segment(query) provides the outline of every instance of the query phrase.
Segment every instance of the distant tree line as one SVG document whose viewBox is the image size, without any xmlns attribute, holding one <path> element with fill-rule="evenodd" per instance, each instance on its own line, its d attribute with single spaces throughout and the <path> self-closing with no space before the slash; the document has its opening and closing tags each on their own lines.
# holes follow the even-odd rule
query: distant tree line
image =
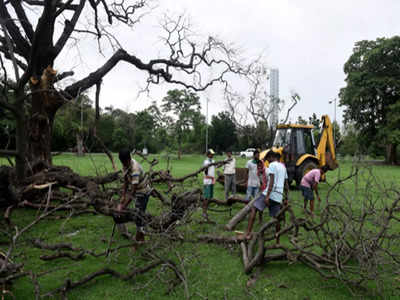
<svg viewBox="0 0 400 300">
<path fill-rule="evenodd" d="M 109 150 L 116 151 L 123 147 L 140 150 L 146 147 L 150 153 L 158 153 L 164 151 L 183 153 L 204 153 L 206 148 L 206 118 L 201 112 L 200 98 L 196 93 L 186 90 L 175 89 L 167 92 L 160 106 L 153 102 L 148 108 L 135 112 L 129 112 L 109 106 L 99 110 L 99 121 L 96 122 L 93 101 L 86 95 L 82 95 L 73 102 L 63 106 L 56 114 L 52 134 L 52 151 L 77 151 L 77 138 L 82 137 L 85 150 L 92 152 L 102 152 L 103 148 L 93 136 L 95 126 L 97 135 Z M 212 116 L 208 128 L 208 146 L 221 153 L 228 149 L 239 151 L 249 147 L 256 147 L 265 148 L 271 138 L 268 132 L 268 124 L 262 122 L 238 128 L 232 120 L 228 112 L 224 111 Z M 15 122 L 4 110 L 0 110 L 0 149 L 15 149 Z"/>
<path fill-rule="evenodd" d="M 102 152 L 103 148 L 93 136 L 95 126 L 97 135 L 108 149 L 115 152 L 124 147 L 141 150 L 146 147 L 150 153 L 159 153 L 163 151 L 175 152 L 179 155 L 183 153 L 204 153 L 206 148 L 206 135 L 207 129 L 206 118 L 201 112 L 200 98 L 196 93 L 186 90 L 169 90 L 159 106 L 154 102 L 147 108 L 141 111 L 130 113 L 110 106 L 100 110 L 100 118 L 96 123 L 93 102 L 87 95 L 81 95 L 75 102 L 64 106 L 58 111 L 54 123 L 52 135 L 52 151 L 76 151 L 78 137 L 82 137 L 85 150 L 92 152 Z M 213 148 L 218 153 L 222 153 L 229 149 L 233 151 L 240 151 L 248 148 L 257 147 L 263 149 L 270 147 L 273 140 L 273 132 L 265 120 L 260 120 L 257 124 L 237 125 L 231 117 L 231 112 L 223 111 L 212 116 L 208 129 L 208 146 Z M 337 122 L 333 122 L 335 141 L 337 153 L 343 156 L 348 155 L 368 155 L 374 158 L 380 158 L 385 155 L 384 144 L 374 140 L 366 144 L 364 133 L 355 122 L 347 121 L 341 129 Z M 16 128 L 15 123 L 10 113 L 4 110 L 0 110 L 0 149 L 15 149 L 15 136 Z M 307 118 L 298 117 L 296 123 L 315 125 L 314 140 L 318 145 L 319 137 L 320 117 L 314 113 Z"/>
</svg>

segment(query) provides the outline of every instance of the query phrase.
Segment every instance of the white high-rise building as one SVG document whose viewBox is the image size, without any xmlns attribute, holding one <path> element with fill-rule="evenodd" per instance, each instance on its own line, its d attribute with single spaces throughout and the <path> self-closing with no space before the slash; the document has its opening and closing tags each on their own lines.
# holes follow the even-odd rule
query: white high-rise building
<svg viewBox="0 0 400 300">
<path fill-rule="evenodd" d="M 276 127 L 275 126 L 277 125 L 279 116 L 279 69 L 271 69 L 270 72 L 270 87 L 271 107 L 272 111 L 270 117 L 270 126 Z"/>
</svg>

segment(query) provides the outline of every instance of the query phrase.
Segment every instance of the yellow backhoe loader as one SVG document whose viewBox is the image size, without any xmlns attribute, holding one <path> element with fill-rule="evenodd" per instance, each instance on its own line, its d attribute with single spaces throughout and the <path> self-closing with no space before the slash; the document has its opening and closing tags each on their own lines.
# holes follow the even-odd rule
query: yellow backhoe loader
<svg viewBox="0 0 400 300">
<path fill-rule="evenodd" d="M 273 145 L 272 150 L 281 154 L 281 162 L 285 163 L 288 174 L 289 182 L 295 180 L 298 186 L 302 178 L 306 173 L 314 168 L 320 167 L 326 165 L 332 170 L 336 169 L 338 165 L 336 158 L 335 148 L 333 136 L 333 128 L 328 115 L 323 115 L 321 118 L 322 127 L 321 125 L 320 139 L 318 145 L 315 145 L 313 133 L 314 126 L 310 125 L 294 124 L 284 124 L 278 125 Z M 260 158 L 263 158 L 272 149 L 267 149 L 261 153 Z"/>
<path fill-rule="evenodd" d="M 312 169 L 328 165 L 330 170 L 335 170 L 338 166 L 336 159 L 335 146 L 333 136 L 333 128 L 328 115 L 323 115 L 321 118 L 322 125 L 320 131 L 320 138 L 317 146 L 314 140 L 313 130 L 316 128 L 312 125 L 292 124 L 283 124 L 277 125 L 277 129 L 272 149 L 263 150 L 260 154 L 260 159 L 264 158 L 267 153 L 272 150 L 281 154 L 281 160 L 287 168 L 289 184 L 294 180 L 298 186 L 303 176 Z M 236 174 L 237 190 L 241 192 L 246 191 L 247 181 L 247 169 L 243 168 L 236 168 Z M 221 173 L 216 180 L 224 185 L 224 178 Z M 325 174 L 321 180 L 325 181 Z M 265 163 L 268 167 L 268 162 Z"/>
</svg>

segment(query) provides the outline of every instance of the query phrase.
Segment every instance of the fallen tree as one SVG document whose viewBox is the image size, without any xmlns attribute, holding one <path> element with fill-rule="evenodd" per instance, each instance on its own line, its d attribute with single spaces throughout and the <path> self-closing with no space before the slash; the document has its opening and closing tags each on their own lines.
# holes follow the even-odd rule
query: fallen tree
<svg viewBox="0 0 400 300">
<path fill-rule="evenodd" d="M 135 208 L 128 208 L 122 211 L 116 211 L 116 196 L 119 190 L 115 186 L 121 180 L 119 172 L 97 177 L 81 176 L 64 167 L 52 167 L 27 178 L 22 185 L 14 186 L 16 203 L 11 205 L 5 212 L 8 228 L 5 232 L 10 242 L 8 248 L 0 258 L 0 284 L 12 292 L 12 282 L 23 276 L 31 278 L 35 288 L 36 298 L 60 296 L 64 297 L 72 290 L 87 284 L 99 277 L 110 276 L 124 281 L 158 268 L 170 270 L 176 279 L 168 281 L 169 291 L 179 284 L 185 286 L 185 294 L 189 299 L 190 293 L 183 265 L 185 260 L 180 256 L 175 243 L 210 243 L 230 245 L 228 249 L 240 251 L 244 273 L 250 274 L 258 267 L 276 261 L 285 261 L 289 264 L 301 263 L 314 270 L 324 278 L 340 280 L 349 286 L 353 292 L 360 291 L 354 287 L 370 288 L 369 283 L 375 282 L 374 292 L 382 292 L 385 280 L 396 275 L 400 262 L 399 251 L 399 235 L 396 229 L 400 220 L 397 215 L 400 210 L 400 192 L 396 186 L 382 186 L 371 173 L 362 173 L 368 183 L 367 187 L 357 185 L 357 169 L 345 179 L 340 180 L 330 187 L 325 203 L 318 216 L 296 215 L 291 204 L 282 209 L 277 219 L 272 219 L 261 225 L 250 240 L 234 236 L 215 234 L 185 235 L 182 229 L 191 224 L 191 217 L 202 200 L 201 190 L 197 188 L 188 191 L 179 187 L 180 192 L 176 193 L 177 186 L 171 188 L 170 183 L 182 182 L 201 173 L 202 169 L 180 178 L 175 178 L 170 174 L 166 177 L 160 176 L 160 171 L 151 171 L 156 162 L 151 160 L 149 170 L 152 180 L 152 197 L 160 199 L 162 211 L 155 215 L 149 214 L 141 215 Z M 148 265 L 138 268 L 133 266 L 126 274 L 109 267 L 104 267 L 77 278 L 66 278 L 64 283 L 50 291 L 44 291 L 38 279 L 47 273 L 40 274 L 24 269 L 22 264 L 13 262 L 14 253 L 20 237 L 40 222 L 53 216 L 67 219 L 87 212 L 116 219 L 134 222 L 139 218 L 145 218 L 151 238 L 151 247 L 142 254 Z M 40 260 L 56 262 L 66 259 L 78 263 L 90 257 L 97 259 L 106 259 L 109 255 L 116 256 L 125 248 L 139 246 L 134 240 L 120 246 L 110 239 L 107 249 L 89 249 L 69 243 L 50 243 L 34 237 L 31 244 L 43 252 L 40 256 Z M 227 228 L 231 230 L 244 219 L 251 206 L 240 198 L 226 201 L 215 199 L 211 202 L 220 206 L 245 205 L 228 224 Z M 12 209 L 37 209 L 37 217 L 23 228 L 13 226 Z M 284 225 L 277 235 L 281 237 L 282 244 L 275 244 L 275 223 L 286 214 Z M 350 192 L 346 184 L 351 181 L 355 191 Z M 162 184 L 169 190 L 168 195 L 161 190 Z M 175 260 L 170 260 L 171 253 L 175 253 Z"/>
</svg>

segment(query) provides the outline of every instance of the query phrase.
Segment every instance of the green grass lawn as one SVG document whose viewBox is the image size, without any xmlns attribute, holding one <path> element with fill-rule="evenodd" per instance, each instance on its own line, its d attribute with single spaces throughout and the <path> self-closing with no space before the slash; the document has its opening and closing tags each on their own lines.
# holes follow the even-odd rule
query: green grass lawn
<svg viewBox="0 0 400 300">
<path fill-rule="evenodd" d="M 324 280 L 319 274 L 300 263 L 274 262 L 252 271 L 257 275 L 257 281 L 248 289 L 245 284 L 251 277 L 244 274 L 240 249 L 235 247 L 189 242 L 174 242 L 172 246 L 162 244 L 166 240 L 157 240 L 157 246 L 150 241 L 135 253 L 129 248 L 110 255 L 109 259 L 88 257 L 84 260 L 76 262 L 64 258 L 49 262 L 43 261 L 38 256 L 48 252 L 34 248 L 30 240 L 40 238 L 50 244 L 60 242 L 72 243 L 76 247 L 82 247 L 100 252 L 106 250 L 113 223 L 111 218 L 98 215 L 84 215 L 71 218 L 46 219 L 36 225 L 21 238 L 14 256 L 15 262 L 24 262 L 24 270 L 32 270 L 36 273 L 52 271 L 39 278 L 43 294 L 61 285 L 67 277 L 76 280 L 89 273 L 105 267 L 109 267 L 124 273 L 133 268 L 145 266 L 147 262 L 143 254 L 157 247 L 163 255 L 175 261 L 182 260 L 188 284 L 188 290 L 193 299 L 349 299 L 353 297 L 348 288 L 338 280 Z M 167 293 L 169 285 L 164 281 L 169 278 L 173 279 L 173 274 L 165 269 L 157 268 L 126 282 L 106 276 L 100 277 L 93 281 L 68 293 L 68 299 L 185 299 L 185 293 L 182 283 L 169 293 Z M 358 200 L 362 195 L 361 190 L 371 183 L 371 173 L 386 186 L 397 185 L 400 181 L 400 168 L 381 165 L 368 165 L 360 170 L 360 176 L 345 183 L 340 190 L 331 193 L 328 201 L 335 201 L 335 197 L 349 197 L 354 200 L 356 209 Z M 99 154 L 90 155 L 80 158 L 69 153 L 54 157 L 54 164 L 68 166 L 82 175 L 99 175 L 112 171 L 110 163 L 105 155 Z M 199 223 L 201 211 L 197 210 L 191 218 L 191 223 L 182 227 L 182 234 L 191 240 L 200 234 L 208 233 L 230 235 L 234 233 L 224 231 L 222 226 L 230 220 L 229 212 L 210 211 L 210 218 L 216 221 L 215 225 Z M 197 155 L 185 155 L 180 161 L 173 157 L 169 161 L 173 176 L 180 176 L 190 173 L 201 167 L 204 157 Z M 327 182 L 319 186 L 321 198 L 325 199 L 330 188 L 336 180 L 347 176 L 352 172 L 353 164 L 349 161 L 341 161 L 339 169 L 328 173 Z M 16 299 L 33 299 L 33 286 L 30 278 L 23 278 L 16 281 L 13 290 Z M 20 228 L 32 221 L 36 215 L 36 211 L 19 209 L 13 212 L 12 219 Z M 303 202 L 300 191 L 291 189 L 289 199 L 297 215 L 301 214 Z M 164 210 L 159 200 L 151 198 L 148 207 L 148 213 L 157 214 Z M 182 189 L 201 187 L 202 179 L 200 175 L 197 179 L 186 181 Z M 167 157 L 159 154 L 156 169 L 164 169 L 167 165 Z M 398 286 L 392 285 L 385 293 L 385 298 L 395 297 Z M 223 187 L 217 183 L 215 189 L 215 197 L 223 200 Z M 114 246 L 128 243 L 116 232 Z M 0 234 L 0 250 L 5 251 L 6 237 Z M 238 157 L 237 162 L 238 167 L 244 167 L 246 160 Z M 247 219 L 238 226 L 237 230 L 244 230 L 247 224 Z M 232 215 L 241 210 L 242 205 L 234 205 Z M 130 223 L 129 228 L 133 233 L 136 227 Z M 7 164 L 6 160 L 0 160 L 0 164 Z M 224 157 L 214 157 L 218 161 Z M 149 166 L 143 162 L 145 169 Z M 211 206 L 217 210 L 221 207 Z M 264 220 L 269 217 L 265 213 Z M 378 197 L 380 191 L 375 191 Z"/>
</svg>

